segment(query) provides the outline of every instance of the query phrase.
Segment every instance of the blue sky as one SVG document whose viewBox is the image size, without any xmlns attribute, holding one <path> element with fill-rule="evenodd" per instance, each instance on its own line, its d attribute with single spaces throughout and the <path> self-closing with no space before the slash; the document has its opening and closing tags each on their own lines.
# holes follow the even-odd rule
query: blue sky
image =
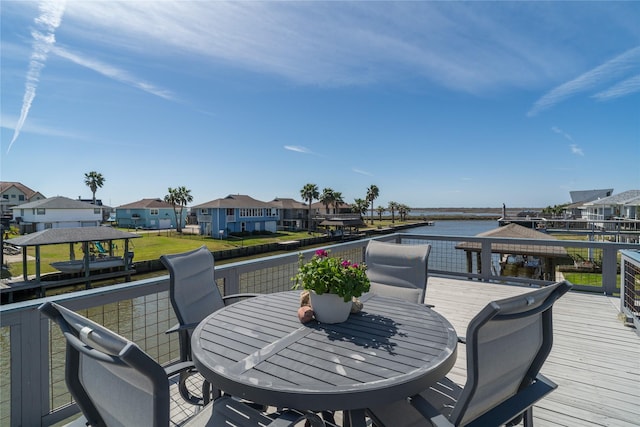
<svg viewBox="0 0 640 427">
<path fill-rule="evenodd" d="M 640 188 L 640 2 L 322 2 L 94 1 L 40 2 L 1 1 L 1 113 L 0 180 L 21 182 L 47 196 L 92 197 L 83 180 L 85 172 L 99 171 L 107 180 L 96 196 L 113 207 L 145 198 L 165 197 L 168 187 L 189 187 L 196 205 L 231 194 L 247 194 L 265 202 L 281 196 L 301 200 L 300 189 L 309 182 L 341 192 L 346 202 L 364 197 L 370 184 L 381 190 L 375 206 L 393 201 L 413 207 L 540 207 L 569 202 L 569 191 L 613 187 L 616 193 Z"/>
</svg>

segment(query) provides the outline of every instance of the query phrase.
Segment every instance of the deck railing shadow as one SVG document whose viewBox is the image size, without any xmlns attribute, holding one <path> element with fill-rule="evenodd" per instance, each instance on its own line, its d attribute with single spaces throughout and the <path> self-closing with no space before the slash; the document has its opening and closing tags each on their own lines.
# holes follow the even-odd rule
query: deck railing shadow
<svg viewBox="0 0 640 427">
<path fill-rule="evenodd" d="M 0 425 L 53 425 L 77 413 L 78 409 L 68 393 L 64 381 L 64 341 L 57 330 L 36 310 L 44 299 L 0 305 Z M 176 322 L 169 299 L 169 275 L 51 297 L 46 300 L 55 301 L 100 323 L 135 342 L 162 365 L 178 359 L 178 342 L 176 337 L 163 333 Z M 620 243 L 516 239 L 449 236 L 431 236 L 398 233 L 378 238 L 405 244 L 427 243 L 432 245 L 429 261 L 429 275 L 525 285 L 543 285 L 549 281 L 495 275 L 491 268 L 478 270 L 474 260 L 469 269 L 465 252 L 454 248 L 461 242 L 476 242 L 480 244 L 479 259 L 482 265 L 491 265 L 495 255 L 491 251 L 492 245 L 552 245 L 598 251 L 602 261 L 602 273 L 600 283 L 589 286 L 576 282 L 573 289 L 583 289 L 611 295 L 618 292 L 618 254 L 621 249 L 637 249 L 637 245 Z M 291 280 L 297 270 L 299 253 L 309 260 L 316 249 L 302 251 L 216 266 L 216 282 L 224 294 L 247 292 L 267 293 L 290 290 L 293 284 Z M 333 255 L 360 262 L 364 259 L 364 250 L 368 240 L 357 240 L 325 247 Z"/>
</svg>

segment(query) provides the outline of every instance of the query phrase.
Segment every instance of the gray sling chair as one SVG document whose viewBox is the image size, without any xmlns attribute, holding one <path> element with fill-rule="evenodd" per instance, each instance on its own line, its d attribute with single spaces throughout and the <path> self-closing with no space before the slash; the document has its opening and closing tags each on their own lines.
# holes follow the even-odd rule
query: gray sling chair
<svg viewBox="0 0 640 427">
<path fill-rule="evenodd" d="M 239 294 L 222 296 L 215 281 L 214 274 L 214 259 L 212 253 L 205 245 L 197 249 L 181 253 L 160 256 L 160 260 L 170 273 L 170 300 L 179 324 L 169 329 L 166 333 L 179 333 L 180 361 L 191 361 L 191 335 L 196 326 L 207 316 L 228 304 L 232 303 L 244 298 L 255 296 L 257 294 Z M 198 371 L 194 369 L 180 373 L 179 390 L 184 399 L 194 404 L 201 405 L 208 403 L 211 395 L 211 385 L 205 379 L 202 389 L 202 397 L 195 396 L 188 390 L 187 379 Z M 213 397 L 219 397 L 220 390 L 214 389 Z"/>
<path fill-rule="evenodd" d="M 425 300 L 428 270 L 428 259 L 431 245 L 406 245 L 370 240 L 366 248 L 365 255 L 366 272 L 371 282 L 370 292 L 386 296 L 391 296 L 418 303 L 423 304 Z"/>
<path fill-rule="evenodd" d="M 162 427 L 170 425 L 170 402 L 169 377 L 184 369 L 189 369 L 190 362 L 178 364 L 165 369 L 132 342 L 102 326 L 72 311 L 52 302 L 46 302 L 38 308 L 45 315 L 58 324 L 67 342 L 66 350 L 65 379 L 70 392 L 85 417 L 72 422 L 74 426 L 84 425 L 102 427 L 124 426 Z M 322 422 L 315 414 L 289 411 L 267 415 L 231 397 L 225 396 L 203 408 L 182 426 L 187 427 L 233 425 L 251 427 L 269 426 L 274 427 L 292 426 L 304 419 L 308 419 L 313 427 L 323 426 Z"/>
<path fill-rule="evenodd" d="M 558 386 L 539 372 L 552 347 L 552 307 L 555 301 L 567 292 L 572 286 L 569 282 L 563 281 L 522 295 L 491 302 L 472 319 L 468 326 L 466 339 L 467 379 L 464 389 L 446 378 L 429 389 L 408 399 L 369 409 L 368 413 L 376 426 L 437 426 L 473 426 L 482 427 L 518 424 L 524 415 L 524 426 L 533 426 L 532 406 Z"/>
</svg>

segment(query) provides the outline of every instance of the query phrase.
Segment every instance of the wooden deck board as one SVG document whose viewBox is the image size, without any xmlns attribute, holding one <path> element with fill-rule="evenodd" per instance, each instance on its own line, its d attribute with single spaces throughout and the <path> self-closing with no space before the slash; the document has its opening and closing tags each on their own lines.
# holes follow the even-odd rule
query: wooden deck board
<svg viewBox="0 0 640 427">
<path fill-rule="evenodd" d="M 586 427 L 598 426 L 631 427 L 640 425 L 640 338 L 632 328 L 624 326 L 618 315 L 619 299 L 596 294 L 570 292 L 558 301 L 554 307 L 554 347 L 541 372 L 558 384 L 559 388 L 537 404 L 534 410 L 534 422 L 537 427 L 577 426 Z M 431 277 L 427 285 L 426 302 L 435 305 L 435 309 L 449 319 L 460 336 L 464 335 L 469 321 L 487 302 L 530 291 L 528 287 L 508 286 L 472 281 Z M 459 346 L 457 363 L 449 374 L 449 378 L 461 385 L 466 381 L 466 359 L 464 346 Z"/>
</svg>

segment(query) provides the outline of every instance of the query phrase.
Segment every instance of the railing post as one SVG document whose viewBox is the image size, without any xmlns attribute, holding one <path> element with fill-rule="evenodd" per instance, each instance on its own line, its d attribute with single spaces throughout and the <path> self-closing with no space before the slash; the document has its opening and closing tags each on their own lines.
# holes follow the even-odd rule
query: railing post
<svg viewBox="0 0 640 427">
<path fill-rule="evenodd" d="M 491 240 L 486 239 L 482 241 L 481 246 L 481 259 L 480 257 L 482 267 L 480 272 L 482 281 L 490 281 L 492 275 L 491 266 L 492 257 L 491 248 Z"/>
<path fill-rule="evenodd" d="M 616 286 L 617 278 L 617 248 L 603 247 L 602 260 L 602 285 L 604 289 L 604 293 L 607 295 L 613 295 L 617 290 Z"/>
<path fill-rule="evenodd" d="M 30 307 L 19 314 L 20 324 L 11 326 L 11 356 L 12 360 L 11 367 L 11 411 L 12 425 L 35 426 L 42 425 L 42 418 L 49 413 L 48 334 L 47 321 L 43 319 L 36 307 Z"/>
</svg>

